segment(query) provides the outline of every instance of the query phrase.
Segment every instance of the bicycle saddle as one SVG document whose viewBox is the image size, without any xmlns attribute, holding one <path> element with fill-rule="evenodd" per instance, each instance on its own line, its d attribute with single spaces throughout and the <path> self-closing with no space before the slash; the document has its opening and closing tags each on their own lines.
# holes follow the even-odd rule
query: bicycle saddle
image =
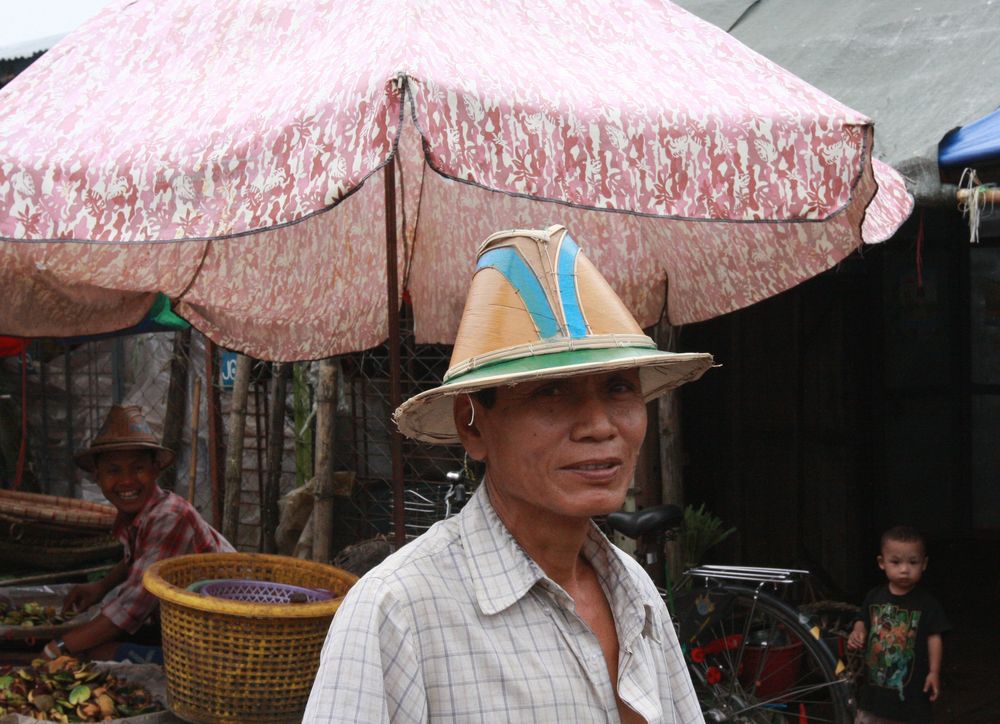
<svg viewBox="0 0 1000 724">
<path fill-rule="evenodd" d="M 634 538 L 652 532 L 662 532 L 680 526 L 684 516 L 683 511 L 680 507 L 670 504 L 666 504 L 648 508 L 635 512 L 617 511 L 606 515 L 606 524 L 613 530 L 630 538 Z"/>
</svg>

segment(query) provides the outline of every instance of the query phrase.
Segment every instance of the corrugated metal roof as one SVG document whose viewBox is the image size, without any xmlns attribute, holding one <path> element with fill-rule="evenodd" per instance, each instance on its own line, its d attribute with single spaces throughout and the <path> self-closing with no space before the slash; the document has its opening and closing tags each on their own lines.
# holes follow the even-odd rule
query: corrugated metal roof
<svg viewBox="0 0 1000 724">
<path fill-rule="evenodd" d="M 876 123 L 875 155 L 903 173 L 918 199 L 928 203 L 939 199 L 942 191 L 937 168 L 937 144 L 948 131 L 971 122 L 996 109 L 1000 102 L 1000 0 L 926 0 L 922 2 L 896 2 L 855 0 L 676 0 L 682 7 L 727 30 L 738 40 L 839 100 L 873 118 Z"/>
</svg>

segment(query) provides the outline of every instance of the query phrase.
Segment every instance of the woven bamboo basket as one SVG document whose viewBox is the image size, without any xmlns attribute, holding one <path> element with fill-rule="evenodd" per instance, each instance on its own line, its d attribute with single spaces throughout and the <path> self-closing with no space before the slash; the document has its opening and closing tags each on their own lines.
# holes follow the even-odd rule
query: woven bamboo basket
<svg viewBox="0 0 1000 724">
<path fill-rule="evenodd" d="M 333 615 L 357 576 L 331 566 L 284 556 L 241 553 L 218 553 L 181 556 L 157 562 L 144 573 L 144 586 L 159 599 L 169 707 L 179 717 L 194 723 L 296 722 L 301 719 L 319 663 L 319 655 Z M 278 604 L 252 603 L 216 598 L 186 590 L 192 583 L 216 579 L 246 579 L 330 590 L 335 599 L 308 603 Z"/>
<path fill-rule="evenodd" d="M 69 530 L 80 529 L 94 531 L 111 531 L 117 513 L 114 506 L 77 499 L 34 493 L 5 490 L 0 490 L 0 514 L 7 520 L 30 526 L 34 524 Z"/>
<path fill-rule="evenodd" d="M 33 567 L 56 571 L 65 571 L 72 568 L 108 560 L 121 560 L 123 553 L 122 544 L 110 534 L 81 536 L 77 535 L 37 535 L 30 533 L 18 536 L 11 536 L 6 529 L 0 528 L 0 546 L 5 554 L 0 561 L 0 569 L 18 570 Z"/>
</svg>

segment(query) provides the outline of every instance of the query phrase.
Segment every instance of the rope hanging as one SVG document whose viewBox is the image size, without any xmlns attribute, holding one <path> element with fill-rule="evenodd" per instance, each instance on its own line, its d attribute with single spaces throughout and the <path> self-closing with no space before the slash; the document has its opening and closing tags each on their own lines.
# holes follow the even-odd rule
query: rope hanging
<svg viewBox="0 0 1000 724">
<path fill-rule="evenodd" d="M 994 204 L 1000 201 L 1000 189 L 994 184 L 983 184 L 979 180 L 975 169 L 966 168 L 961 177 L 957 197 L 959 209 L 966 218 L 968 222 L 971 244 L 979 244 L 979 231 L 982 211 L 989 203 L 991 212 Z"/>
</svg>

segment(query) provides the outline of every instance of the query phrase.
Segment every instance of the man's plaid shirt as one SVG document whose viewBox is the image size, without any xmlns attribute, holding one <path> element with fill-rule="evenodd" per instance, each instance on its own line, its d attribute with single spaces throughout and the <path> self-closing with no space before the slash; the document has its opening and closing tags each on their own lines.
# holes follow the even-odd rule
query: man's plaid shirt
<svg viewBox="0 0 1000 724">
<path fill-rule="evenodd" d="M 158 487 L 145 506 L 128 522 L 120 512 L 114 526 L 114 535 L 123 543 L 128 569 L 127 577 L 101 611 L 114 625 L 133 634 L 153 612 L 158 604 L 157 598 L 143 588 L 142 579 L 145 570 L 156 561 L 190 553 L 234 552 L 233 546 L 214 530 L 185 499 Z"/>
<path fill-rule="evenodd" d="M 439 523 L 356 582 L 333 618 L 304 718 L 310 724 L 398 722 L 498 722 L 535 723 L 619 722 L 615 693 L 598 639 L 576 612 L 573 599 L 522 550 L 495 512 L 482 485 L 458 516 Z M 595 569 L 612 608 L 620 643 L 618 691 L 623 701 L 653 724 L 685 724 L 704 722 L 667 609 L 653 584 L 637 562 L 613 546 L 594 525 L 581 551 Z"/>
</svg>

